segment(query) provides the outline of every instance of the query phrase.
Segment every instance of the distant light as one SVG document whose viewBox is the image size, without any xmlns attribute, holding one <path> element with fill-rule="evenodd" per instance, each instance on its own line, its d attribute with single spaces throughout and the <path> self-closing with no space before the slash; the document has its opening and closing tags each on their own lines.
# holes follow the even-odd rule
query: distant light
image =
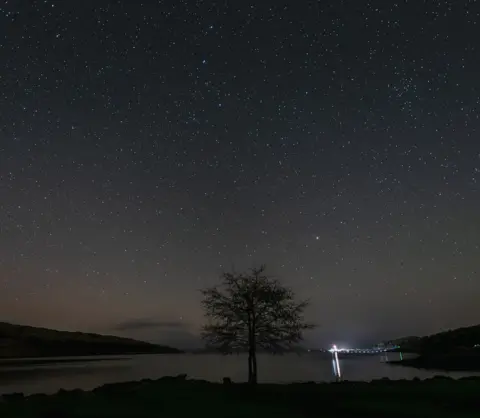
<svg viewBox="0 0 480 418">
<path fill-rule="evenodd" d="M 334 353 L 338 351 L 338 349 L 336 345 L 334 344 L 333 344 L 331 349 L 328 350 L 329 352 Z"/>
</svg>

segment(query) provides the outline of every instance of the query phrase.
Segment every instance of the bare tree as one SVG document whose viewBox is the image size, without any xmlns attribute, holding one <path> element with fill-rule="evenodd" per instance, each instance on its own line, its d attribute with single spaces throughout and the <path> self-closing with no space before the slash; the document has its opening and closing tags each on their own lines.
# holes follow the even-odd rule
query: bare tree
<svg viewBox="0 0 480 418">
<path fill-rule="evenodd" d="M 204 298 L 202 302 L 208 322 L 204 327 L 202 336 L 209 347 L 215 348 L 225 354 L 231 354 L 235 352 L 248 351 L 248 381 L 253 384 L 257 383 L 257 361 L 256 356 L 257 348 L 272 353 L 282 353 L 292 348 L 303 339 L 302 332 L 314 326 L 304 321 L 303 312 L 308 305 L 307 301 L 295 302 L 293 291 L 281 285 L 278 280 L 265 276 L 265 265 L 258 267 L 251 269 L 247 274 L 223 273 L 221 285 L 201 290 Z"/>
</svg>

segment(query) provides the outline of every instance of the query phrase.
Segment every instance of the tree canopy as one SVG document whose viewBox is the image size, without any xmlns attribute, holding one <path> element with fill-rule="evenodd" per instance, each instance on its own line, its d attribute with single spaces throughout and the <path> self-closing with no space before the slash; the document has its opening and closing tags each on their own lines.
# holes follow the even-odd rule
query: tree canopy
<svg viewBox="0 0 480 418">
<path fill-rule="evenodd" d="M 307 301 L 296 302 L 294 292 L 289 288 L 284 286 L 276 279 L 269 277 L 265 274 L 266 267 L 262 265 L 245 273 L 223 273 L 220 285 L 202 290 L 203 298 L 202 302 L 208 322 L 204 327 L 202 336 L 209 347 L 215 348 L 225 354 L 248 351 L 249 356 L 249 383 L 257 383 L 257 368 L 256 353 L 258 349 L 272 353 L 282 353 L 295 347 L 303 338 L 303 331 L 313 328 L 313 325 L 304 321 L 303 312 L 308 305 Z"/>
</svg>

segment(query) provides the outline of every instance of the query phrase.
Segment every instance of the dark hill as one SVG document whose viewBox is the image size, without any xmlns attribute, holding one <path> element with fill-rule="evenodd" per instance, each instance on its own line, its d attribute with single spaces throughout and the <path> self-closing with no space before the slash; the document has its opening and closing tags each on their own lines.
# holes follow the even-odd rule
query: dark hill
<svg viewBox="0 0 480 418">
<path fill-rule="evenodd" d="M 59 331 L 49 329 L 18 325 L 0 322 L 0 358 L 43 357 L 109 355 L 135 354 L 180 353 L 181 351 L 171 347 L 158 345 L 126 338 L 87 333 Z"/>
<path fill-rule="evenodd" d="M 446 352 L 456 350 L 468 350 L 472 349 L 476 346 L 480 345 L 480 325 L 465 327 L 446 331 L 423 337 L 410 337 L 398 339 L 392 342 L 400 346 L 403 351 L 411 351 L 419 353 L 425 353 L 439 351 Z"/>
<path fill-rule="evenodd" d="M 393 364 L 397 364 L 419 368 L 458 371 L 476 371 L 480 370 L 480 325 L 467 327 L 442 332 L 424 337 L 412 337 L 401 339 L 396 341 L 402 351 L 414 352 L 419 354 L 417 358 L 403 360 L 398 362 L 390 362 Z"/>
</svg>

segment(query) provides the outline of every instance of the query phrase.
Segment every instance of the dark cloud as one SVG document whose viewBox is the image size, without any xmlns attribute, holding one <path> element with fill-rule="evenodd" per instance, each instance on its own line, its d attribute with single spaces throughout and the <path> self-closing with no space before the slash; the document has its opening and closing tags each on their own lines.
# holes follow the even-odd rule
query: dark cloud
<svg viewBox="0 0 480 418">
<path fill-rule="evenodd" d="M 173 330 L 186 330 L 189 328 L 189 324 L 185 322 L 181 321 L 169 321 L 143 318 L 135 319 L 126 320 L 117 324 L 113 328 L 113 330 L 118 331 L 135 331 L 152 329 Z"/>
</svg>

